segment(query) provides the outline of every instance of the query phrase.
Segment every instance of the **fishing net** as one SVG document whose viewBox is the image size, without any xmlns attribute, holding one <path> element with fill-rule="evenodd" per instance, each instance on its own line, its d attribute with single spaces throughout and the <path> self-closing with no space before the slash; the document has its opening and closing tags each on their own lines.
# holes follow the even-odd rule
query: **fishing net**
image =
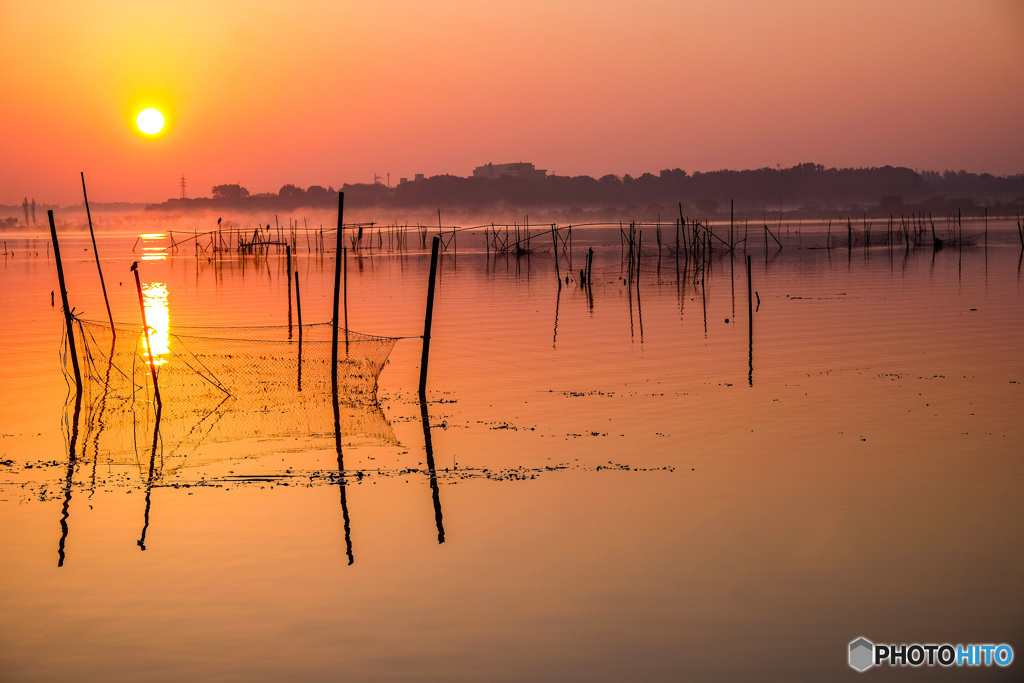
<svg viewBox="0 0 1024 683">
<path fill-rule="evenodd" d="M 149 466 L 156 436 L 163 472 L 225 459 L 256 457 L 265 453 L 315 447 L 320 440 L 334 442 L 335 430 L 332 372 L 332 326 L 328 323 L 295 326 L 289 339 L 289 327 L 175 327 L 172 333 L 150 329 L 149 341 L 141 326 L 117 325 L 115 335 L 107 323 L 75 319 L 75 342 L 84 384 L 82 415 L 84 455 L 100 462 Z M 337 374 L 340 427 L 344 445 L 374 444 L 394 446 L 398 442 L 376 399 L 377 380 L 397 339 L 339 330 Z M 159 430 L 157 426 L 157 391 L 160 399 Z M 63 365 L 70 376 L 70 360 Z"/>
</svg>

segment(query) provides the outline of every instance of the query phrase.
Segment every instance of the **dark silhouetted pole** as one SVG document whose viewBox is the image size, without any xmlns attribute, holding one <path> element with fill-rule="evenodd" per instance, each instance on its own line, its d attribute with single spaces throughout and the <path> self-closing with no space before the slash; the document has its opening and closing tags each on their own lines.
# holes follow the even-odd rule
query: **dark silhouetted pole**
<svg viewBox="0 0 1024 683">
<path fill-rule="evenodd" d="M 349 351 L 349 332 L 347 304 L 347 248 L 343 248 L 342 260 L 343 264 L 343 300 L 344 319 L 346 358 L 348 357 Z"/>
<path fill-rule="evenodd" d="M 111 327 L 112 335 L 116 337 L 116 332 L 110 307 L 99 257 L 91 218 L 91 213 L 88 201 L 84 176 L 84 172 L 80 172 L 83 190 L 84 203 L 87 212 L 87 216 L 91 239 L 102 289 Z"/>
<path fill-rule="evenodd" d="M 555 236 L 555 224 L 552 224 L 551 231 L 553 250 L 554 264 L 555 262 L 556 278 L 558 279 L 559 287 L 561 289 L 561 282 L 562 282 L 559 269 L 558 261 L 556 237 Z"/>
<path fill-rule="evenodd" d="M 301 302 L 299 280 L 299 274 L 297 269 L 294 274 L 295 284 L 295 297 L 297 317 L 298 327 L 298 391 L 301 391 L 302 348 L 303 336 L 303 332 L 301 312 Z"/>
<path fill-rule="evenodd" d="M 52 210 L 47 210 L 56 263 L 65 319 L 66 329 L 74 374 L 76 380 L 77 394 L 82 395 L 83 385 L 74 337 L 72 315 L 68 300 L 58 241 L 56 233 L 55 224 Z"/>
<path fill-rule="evenodd" d="M 434 237 L 432 243 L 431 259 L 423 339 L 419 385 L 419 393 L 421 397 L 425 395 L 432 316 L 440 238 Z"/>
<path fill-rule="evenodd" d="M 287 276 L 288 298 L 288 338 L 292 339 L 292 301 L 291 292 L 292 288 L 291 283 L 291 249 L 290 245 L 286 245 Z"/>
<path fill-rule="evenodd" d="M 343 214 L 344 192 L 339 192 L 336 251 L 336 261 L 333 306 L 332 331 L 332 367 L 331 371 L 332 381 L 332 390 L 336 396 L 338 389 L 338 379 L 337 370 L 338 354 L 337 350 L 338 340 L 339 306 L 341 273 L 343 254 Z"/>
</svg>

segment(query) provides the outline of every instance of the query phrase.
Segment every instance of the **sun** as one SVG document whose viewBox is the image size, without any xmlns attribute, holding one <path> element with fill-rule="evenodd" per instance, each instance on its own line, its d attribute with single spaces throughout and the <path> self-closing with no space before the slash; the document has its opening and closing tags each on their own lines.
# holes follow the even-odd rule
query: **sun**
<svg viewBox="0 0 1024 683">
<path fill-rule="evenodd" d="M 158 110 L 154 108 L 145 108 L 137 114 L 136 123 L 139 130 L 146 135 L 155 135 L 161 131 L 164 127 L 165 121 L 163 114 Z"/>
</svg>

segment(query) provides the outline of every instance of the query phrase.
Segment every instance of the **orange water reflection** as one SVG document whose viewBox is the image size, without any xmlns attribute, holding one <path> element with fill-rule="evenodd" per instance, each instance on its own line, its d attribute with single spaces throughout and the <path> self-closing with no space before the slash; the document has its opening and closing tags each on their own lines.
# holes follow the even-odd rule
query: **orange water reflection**
<svg viewBox="0 0 1024 683">
<path fill-rule="evenodd" d="M 166 260 L 168 256 L 166 245 L 159 243 L 166 239 L 167 235 L 163 233 L 146 233 L 139 236 L 142 243 L 142 261 Z"/>
<path fill-rule="evenodd" d="M 49 405 L 63 406 L 67 389 L 52 357 L 63 316 L 33 320 L 31 292 L 52 287 L 52 272 L 11 259 L 7 277 L 27 295 L 0 299 L 15 322 L 0 329 L 0 381 L 30 398 L 0 405 L 3 459 L 0 501 L 6 580 L 0 590 L 6 622 L 20 626 L 0 651 L 2 670 L 56 679 L 74 657 L 78 680 L 103 680 L 148 670 L 155 655 L 169 662 L 166 676 L 182 678 L 257 660 L 255 677 L 325 678 L 333 670 L 355 679 L 387 678 L 395 661 L 427 678 L 508 678 L 741 679 L 775 666 L 785 680 L 829 680 L 847 667 L 843 650 L 852 637 L 884 630 L 922 638 L 942 615 L 944 640 L 1019 633 L 1023 555 L 1020 537 L 1023 427 L 1019 250 L 896 250 L 790 250 L 754 254 L 754 385 L 750 387 L 744 260 L 724 253 L 698 288 L 666 258 L 644 252 L 640 308 L 621 282 L 617 240 L 595 253 L 593 297 L 574 284 L 557 289 L 551 253 L 507 260 L 471 253 L 444 254 L 434 321 L 426 423 L 414 397 L 421 349 L 414 339 L 398 342 L 381 377 L 382 410 L 353 422 L 393 428 L 395 440 L 346 444 L 341 463 L 330 432 L 298 406 L 286 414 L 237 410 L 197 414 L 176 433 L 172 411 L 195 411 L 197 401 L 165 403 L 153 479 L 151 431 L 118 428 L 111 408 L 82 418 L 76 454 Z M 227 324 L 281 323 L 287 269 L 271 259 L 266 275 L 252 257 L 212 264 L 189 256 L 149 268 L 149 325 L 158 328 L 175 284 L 176 331 L 212 312 Z M 426 258 L 349 260 L 348 303 L 352 328 L 409 336 L 422 332 Z M 292 262 L 302 275 L 304 319 L 328 320 L 335 264 L 310 254 Z M 56 622 L 69 632 L 56 657 L 41 657 Z M 67 526 L 63 574 L 45 567 L 56 564 L 62 517 Z M 138 299 L 129 291 L 120 318 L 137 321 Z M 73 282 L 94 275 L 85 259 L 70 266 Z M 214 422 L 241 436 L 224 442 L 204 428 Z M 171 387 L 176 361 L 161 368 L 160 385 Z M 98 290 L 78 306 L 103 311 Z M 114 463 L 107 442 L 129 455 Z M 800 638 L 800 664 L 786 659 Z M 172 625 L 153 640 L 151 626 Z"/>
<path fill-rule="evenodd" d="M 162 365 L 166 363 L 166 356 L 170 353 L 169 338 L 169 320 L 168 291 L 166 283 L 151 283 L 143 286 L 146 322 L 149 329 L 149 338 L 153 354 L 154 365 Z M 145 339 L 143 336 L 142 345 L 142 353 L 146 355 Z"/>
</svg>

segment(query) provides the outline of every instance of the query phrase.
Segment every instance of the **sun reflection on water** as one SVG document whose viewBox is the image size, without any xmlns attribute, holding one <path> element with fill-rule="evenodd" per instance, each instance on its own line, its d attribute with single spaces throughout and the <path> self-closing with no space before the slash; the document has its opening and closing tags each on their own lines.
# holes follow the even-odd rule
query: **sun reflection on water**
<svg viewBox="0 0 1024 683">
<path fill-rule="evenodd" d="M 164 260 L 168 258 L 167 250 L 167 246 L 159 243 L 168 236 L 163 233 L 146 233 L 139 236 L 143 243 L 142 248 L 143 254 L 141 259 L 145 261 L 160 260 Z"/>
<path fill-rule="evenodd" d="M 168 291 L 166 283 L 150 283 L 143 287 L 146 321 L 149 328 L 149 337 L 152 348 L 154 365 L 161 365 L 166 363 L 166 355 L 170 353 L 169 342 L 169 320 Z M 146 353 L 144 336 L 142 353 Z"/>
</svg>

